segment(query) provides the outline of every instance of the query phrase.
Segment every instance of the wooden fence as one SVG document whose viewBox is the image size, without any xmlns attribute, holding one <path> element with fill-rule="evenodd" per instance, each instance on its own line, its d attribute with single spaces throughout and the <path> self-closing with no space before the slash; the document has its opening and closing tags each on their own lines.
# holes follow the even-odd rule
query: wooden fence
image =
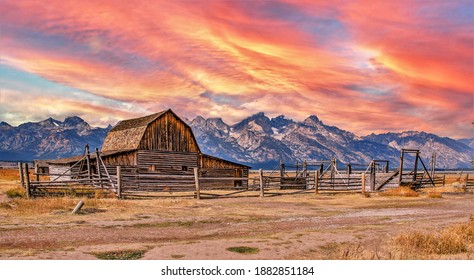
<svg viewBox="0 0 474 280">
<path fill-rule="evenodd" d="M 95 195 L 99 191 L 111 192 L 119 198 L 181 197 L 208 198 L 254 196 L 269 196 L 308 193 L 348 192 L 361 193 L 380 190 L 381 186 L 386 187 L 398 186 L 398 178 L 396 173 L 377 173 L 376 178 L 364 172 L 347 174 L 340 173 L 336 176 L 320 173 L 319 170 L 306 172 L 305 177 L 278 176 L 272 173 L 266 173 L 261 170 L 257 173 L 253 172 L 250 177 L 233 177 L 230 172 L 228 177 L 217 177 L 207 170 L 194 168 L 192 174 L 179 175 L 154 173 L 141 170 L 135 166 L 103 166 L 96 174 L 85 172 L 67 176 L 67 180 L 58 179 L 65 174 L 49 174 L 53 180 L 47 180 L 43 174 L 35 172 L 31 175 L 27 164 L 19 164 L 20 178 L 28 197 L 71 194 Z M 444 185 L 444 177 L 439 176 L 432 178 L 436 186 Z M 466 177 L 466 190 L 472 190 L 474 182 Z"/>
</svg>

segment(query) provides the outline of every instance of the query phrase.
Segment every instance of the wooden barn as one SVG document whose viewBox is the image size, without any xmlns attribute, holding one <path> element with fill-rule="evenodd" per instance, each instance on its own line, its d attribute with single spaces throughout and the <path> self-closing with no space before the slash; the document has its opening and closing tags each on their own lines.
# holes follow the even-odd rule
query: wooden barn
<svg viewBox="0 0 474 280">
<path fill-rule="evenodd" d="M 193 175 L 194 168 L 198 167 L 202 177 L 248 177 L 249 166 L 236 163 L 208 155 L 203 154 L 198 145 L 191 128 L 170 109 L 162 112 L 143 117 L 121 121 L 111 129 L 107 135 L 100 152 L 96 153 L 92 152 L 87 160 L 94 174 L 98 166 L 106 166 L 109 174 L 115 174 L 116 166 L 132 169 L 139 174 L 186 175 Z M 86 172 L 84 164 L 78 164 L 78 160 L 85 157 L 75 157 L 48 161 L 50 172 L 56 174 L 66 172 L 72 176 L 81 172 Z M 224 181 L 218 182 L 219 186 L 225 187 L 236 186 L 247 187 L 247 180 L 242 181 Z M 217 185 L 217 181 L 212 184 Z"/>
</svg>

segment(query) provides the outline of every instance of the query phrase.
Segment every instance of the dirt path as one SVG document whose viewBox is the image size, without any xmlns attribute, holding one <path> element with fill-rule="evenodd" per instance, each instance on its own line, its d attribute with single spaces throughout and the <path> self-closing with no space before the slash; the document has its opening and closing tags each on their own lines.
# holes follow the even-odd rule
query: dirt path
<svg viewBox="0 0 474 280">
<path fill-rule="evenodd" d="M 359 195 L 332 197 L 303 195 L 293 197 L 257 198 L 240 198 L 202 201 L 178 207 L 153 207 L 153 201 L 143 202 L 150 206 L 144 209 L 140 215 L 132 214 L 115 220 L 108 217 L 113 213 L 94 213 L 82 216 L 81 220 L 67 221 L 68 214 L 63 214 L 58 222 L 51 213 L 45 216 L 46 221 L 39 223 L 26 222 L 20 218 L 8 217 L 0 226 L 0 259 L 95 259 L 91 252 L 131 249 L 147 249 L 144 259 L 283 259 L 312 258 L 314 252 L 324 250 L 330 244 L 361 244 L 375 250 L 382 246 L 395 234 L 410 230 L 431 231 L 452 224 L 467 222 L 474 213 L 473 195 L 458 195 L 446 196 L 442 199 L 416 198 L 392 198 L 380 197 L 366 198 Z M 259 248 L 259 254 L 244 255 L 227 251 L 230 246 L 247 246 Z"/>
</svg>

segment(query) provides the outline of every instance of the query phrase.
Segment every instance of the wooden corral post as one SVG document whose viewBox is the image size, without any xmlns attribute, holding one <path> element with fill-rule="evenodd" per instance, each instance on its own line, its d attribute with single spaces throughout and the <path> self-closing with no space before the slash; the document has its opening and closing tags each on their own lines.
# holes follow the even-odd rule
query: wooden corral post
<svg viewBox="0 0 474 280">
<path fill-rule="evenodd" d="M 200 191 L 199 174 L 199 170 L 198 168 L 194 168 L 195 185 L 196 193 L 196 199 L 200 200 Z"/>
<path fill-rule="evenodd" d="M 361 178 L 361 190 L 362 194 L 365 194 L 365 173 L 366 172 L 362 173 Z"/>
<path fill-rule="evenodd" d="M 284 165 L 282 161 L 280 161 L 280 177 L 282 178 L 284 177 L 285 169 L 285 163 Z"/>
<path fill-rule="evenodd" d="M 100 156 L 98 148 L 95 149 L 96 156 L 97 174 L 98 172 L 99 185 L 101 189 L 103 185 L 102 184 L 102 178 L 100 166 L 100 160 L 99 156 Z"/>
<path fill-rule="evenodd" d="M 446 182 L 445 178 L 446 180 L 446 176 L 444 173 L 443 178 L 443 188 L 445 185 L 445 180 Z"/>
<path fill-rule="evenodd" d="M 305 177 L 306 179 L 307 175 L 307 164 L 306 159 L 303 163 L 303 177 Z"/>
<path fill-rule="evenodd" d="M 335 173 L 336 165 L 336 160 L 334 157 L 331 162 L 331 169 L 330 176 L 332 185 L 334 182 Z"/>
<path fill-rule="evenodd" d="M 122 181 L 121 170 L 121 166 L 117 166 L 116 168 L 117 178 L 117 197 L 118 199 L 122 199 Z"/>
<path fill-rule="evenodd" d="M 262 169 L 259 169 L 259 179 L 260 193 L 260 197 L 264 197 L 264 193 L 263 178 L 263 173 Z"/>
<path fill-rule="evenodd" d="M 419 152 L 416 152 L 414 167 L 413 182 L 416 182 L 417 178 L 418 161 L 419 159 Z"/>
<path fill-rule="evenodd" d="M 321 175 L 324 171 L 324 165 L 322 162 L 320 165 L 319 173 L 321 173 Z"/>
<path fill-rule="evenodd" d="M 28 163 L 25 163 L 25 168 L 26 190 L 26 195 L 27 199 L 29 199 L 31 195 L 30 188 L 30 180 L 29 176 Z"/>
<path fill-rule="evenodd" d="M 35 178 L 36 182 L 39 182 L 39 167 L 37 162 L 35 162 L 34 165 L 35 174 Z"/>
<path fill-rule="evenodd" d="M 433 152 L 431 162 L 431 178 L 434 178 L 435 173 L 436 157 L 436 152 Z"/>
<path fill-rule="evenodd" d="M 319 193 L 319 170 L 316 170 L 315 173 L 315 194 L 318 195 Z"/>
<path fill-rule="evenodd" d="M 91 180 L 92 178 L 91 173 L 90 156 L 89 145 L 86 145 L 85 149 L 86 151 L 86 159 L 87 167 L 88 179 Z"/>
<path fill-rule="evenodd" d="M 389 161 L 387 161 L 385 166 L 384 169 L 384 173 L 389 173 Z"/>
<path fill-rule="evenodd" d="M 351 177 L 352 169 L 350 164 L 347 164 L 347 186 L 348 190 L 350 186 L 350 181 Z"/>
<path fill-rule="evenodd" d="M 370 171 L 370 187 L 372 192 L 375 191 L 375 187 L 376 179 L 375 175 L 376 173 L 375 165 L 375 161 L 372 161 Z"/>
<path fill-rule="evenodd" d="M 24 177 L 23 168 L 23 164 L 22 162 L 18 162 L 19 171 L 20 179 L 20 183 L 22 188 L 25 188 Z"/>
<path fill-rule="evenodd" d="M 403 178 L 403 169 L 404 153 L 402 149 L 400 157 L 399 174 L 399 185 L 398 185 L 400 188 Z"/>
<path fill-rule="evenodd" d="M 285 163 L 284 165 L 281 159 L 280 161 L 280 188 L 283 184 L 284 177 L 285 171 Z"/>
</svg>

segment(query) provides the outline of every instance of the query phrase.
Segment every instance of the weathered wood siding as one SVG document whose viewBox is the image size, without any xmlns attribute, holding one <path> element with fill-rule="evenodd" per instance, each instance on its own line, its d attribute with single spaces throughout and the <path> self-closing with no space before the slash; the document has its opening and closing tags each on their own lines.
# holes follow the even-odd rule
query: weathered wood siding
<svg viewBox="0 0 474 280">
<path fill-rule="evenodd" d="M 106 165 L 117 166 L 117 165 L 126 166 L 132 166 L 137 165 L 137 153 L 136 151 L 132 151 L 130 152 L 126 152 L 118 154 L 115 154 L 108 156 L 103 157 L 103 160 Z"/>
<path fill-rule="evenodd" d="M 64 181 L 71 180 L 71 173 L 70 169 L 69 171 L 67 170 L 71 168 L 70 167 L 69 165 L 56 165 L 50 164 L 49 167 L 50 174 L 55 174 L 50 176 L 50 181 Z M 65 174 L 61 176 L 57 176 L 61 174 Z"/>
<path fill-rule="evenodd" d="M 206 169 L 215 168 L 219 169 L 230 168 L 248 168 L 242 165 L 234 163 L 229 161 L 214 157 L 203 154 L 200 154 L 199 160 L 200 164 L 200 168 Z"/>
<path fill-rule="evenodd" d="M 156 150 L 165 151 L 188 152 L 196 153 L 200 151 L 192 132 L 191 128 L 171 112 L 168 111 L 151 123 L 145 131 L 139 145 L 139 150 Z"/>
<path fill-rule="evenodd" d="M 200 154 L 199 161 L 200 168 L 202 169 L 201 173 L 203 177 L 234 177 L 241 178 L 243 177 L 248 178 L 248 174 L 249 168 L 245 166 L 228 161 L 218 158 L 202 154 Z M 215 181 L 207 181 L 203 182 L 203 188 L 226 188 L 239 187 L 248 188 L 248 180 L 231 181 L 217 180 Z"/>
<path fill-rule="evenodd" d="M 193 174 L 193 169 L 198 166 L 198 153 L 172 152 L 168 152 L 148 150 L 139 150 L 137 154 L 138 156 L 138 166 L 141 173 L 169 174 L 180 175 L 184 175 Z"/>
</svg>

